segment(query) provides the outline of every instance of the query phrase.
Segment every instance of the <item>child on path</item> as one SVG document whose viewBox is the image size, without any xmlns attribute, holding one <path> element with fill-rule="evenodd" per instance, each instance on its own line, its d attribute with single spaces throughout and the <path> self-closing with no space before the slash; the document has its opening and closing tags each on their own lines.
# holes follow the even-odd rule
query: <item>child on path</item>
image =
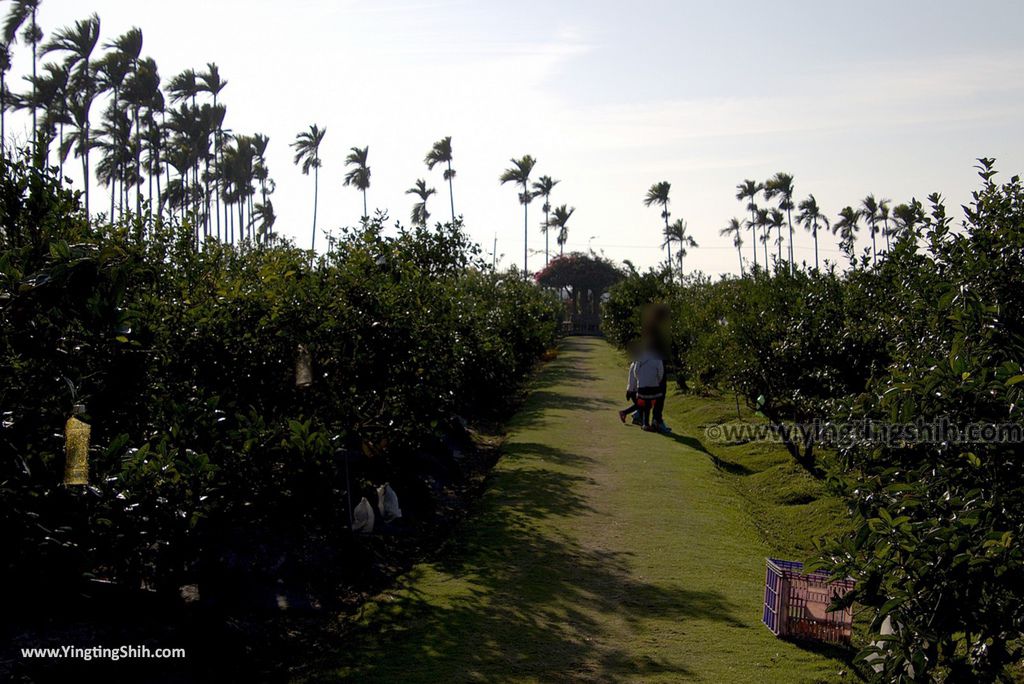
<svg viewBox="0 0 1024 684">
<path fill-rule="evenodd" d="M 626 415 L 640 409 L 640 423 L 645 431 L 658 431 L 651 421 L 651 411 L 665 395 L 662 385 L 664 377 L 664 365 L 662 359 L 652 349 L 646 349 L 638 354 L 630 366 L 627 390 L 627 399 L 633 402 L 632 406 L 619 412 L 620 421 L 625 422 Z"/>
<path fill-rule="evenodd" d="M 663 414 L 667 397 L 667 388 L 668 364 L 671 358 L 671 333 L 670 329 L 671 315 L 670 309 L 665 304 L 652 304 L 642 312 L 643 339 L 646 347 L 662 361 L 662 371 L 658 389 L 659 398 L 655 402 L 652 412 L 652 425 L 655 430 L 664 433 L 670 433 L 673 431 L 664 423 Z"/>
<path fill-rule="evenodd" d="M 625 394 L 626 400 L 631 402 L 631 405 L 625 409 L 619 411 L 619 418 L 621 422 L 625 423 L 628 415 L 634 414 L 642 408 L 637 401 L 636 359 L 634 359 L 630 364 L 628 371 L 627 389 Z M 634 424 L 638 423 L 637 418 L 634 418 Z"/>
</svg>

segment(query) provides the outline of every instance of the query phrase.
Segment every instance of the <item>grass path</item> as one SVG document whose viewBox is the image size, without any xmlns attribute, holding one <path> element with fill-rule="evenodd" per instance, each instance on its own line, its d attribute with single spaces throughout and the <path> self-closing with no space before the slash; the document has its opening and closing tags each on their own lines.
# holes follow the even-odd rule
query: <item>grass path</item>
<svg viewBox="0 0 1024 684">
<path fill-rule="evenodd" d="M 573 337 L 564 343 L 558 358 L 543 370 L 527 403 L 513 421 L 505 454 L 494 470 L 479 509 L 435 562 L 417 566 L 399 585 L 367 606 L 344 653 L 332 655 L 321 670 L 323 680 L 343 678 L 361 682 L 471 682 L 625 681 L 792 682 L 838 681 L 845 665 L 822 654 L 777 640 L 759 623 L 765 546 L 744 500 L 702 449 L 695 425 L 687 424 L 685 402 L 670 403 L 666 417 L 682 433 L 671 438 L 620 425 L 613 409 L 622 402 L 624 372 L 620 356 L 602 340 Z"/>
</svg>

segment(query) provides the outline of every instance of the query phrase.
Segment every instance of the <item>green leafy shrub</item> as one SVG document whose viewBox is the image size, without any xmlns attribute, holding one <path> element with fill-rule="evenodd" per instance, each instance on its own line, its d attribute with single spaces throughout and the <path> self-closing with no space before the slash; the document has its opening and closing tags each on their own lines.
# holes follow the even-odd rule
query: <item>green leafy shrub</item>
<svg viewBox="0 0 1024 684">
<path fill-rule="evenodd" d="M 1024 477 L 1016 458 L 1021 453 L 1024 344 L 1024 187 L 1017 176 L 997 185 L 992 160 L 982 159 L 979 166 L 983 184 L 965 211 L 963 226 L 954 226 L 937 194 L 930 197 L 931 213 L 918 219 L 877 262 L 852 261 L 850 271 L 785 269 L 713 282 L 699 276 L 672 284 L 654 272 L 633 276 L 613 288 L 604 313 L 608 336 L 621 345 L 638 332 L 642 306 L 657 301 L 670 303 L 673 313 L 673 362 L 686 386 L 697 390 L 736 389 L 781 433 L 794 459 L 823 477 L 851 505 L 852 533 L 822 545 L 822 565 L 838 575 L 855 577 L 858 587 L 845 599 L 870 608 L 875 630 L 888 616 L 896 633 L 869 644 L 860 655 L 875 658 L 864 671 L 885 681 L 991 681 L 1008 678 L 1007 668 L 1024 658 L 1024 550 Z M 814 453 L 815 425 L 849 428 L 832 450 Z M 935 433 L 943 425 L 955 430 L 992 425 L 1003 432 L 969 439 Z M 869 427 L 873 425 L 919 431 L 880 439 Z M 794 423 L 812 424 L 805 433 L 792 430 Z"/>
<path fill-rule="evenodd" d="M 863 653 L 883 656 L 883 678 L 892 681 L 993 681 L 1006 677 L 1006 667 L 1021 660 L 1024 617 L 1024 552 L 1019 542 L 1024 534 L 1024 480 L 1019 461 L 1021 441 L 939 439 L 882 441 L 858 436 L 843 446 L 841 468 L 834 475 L 834 485 L 851 503 L 855 512 L 855 532 L 825 549 L 832 570 L 857 578 L 857 590 L 848 598 L 876 608 L 876 624 L 888 616 L 897 627 L 895 634 Z M 947 423 L 958 430 L 972 424 L 1000 425 L 1021 431 L 1021 389 L 1024 385 L 1024 325 L 1020 282 L 1024 257 L 1024 188 L 1017 176 L 1001 187 L 992 181 L 992 162 L 982 159 L 983 190 L 976 192 L 962 231 L 952 231 L 940 205 L 935 208 L 919 279 L 908 281 L 912 310 L 926 322 L 924 336 L 900 344 L 888 375 L 875 381 L 868 391 L 849 402 L 847 418 L 903 425 Z"/>
<path fill-rule="evenodd" d="M 54 173 L 0 161 L 0 413 L 0 542 L 7 551 L 0 567 L 6 580 L 30 587 L 74 586 L 76 577 L 98 576 L 125 584 L 173 590 L 197 573 L 204 548 L 238 529 L 287 529 L 289 538 L 314 540 L 344 550 L 348 496 L 390 479 L 408 495 L 411 511 L 428 475 L 415 460 L 416 453 L 439 447 L 459 417 L 470 421 L 499 415 L 537 359 L 555 343 L 561 309 L 553 295 L 518 279 L 489 271 L 459 225 L 397 230 L 397 236 L 385 237 L 380 220 L 343 233 L 320 259 L 289 245 L 231 247 L 209 240 L 197 252 L 192 227 L 162 224 L 90 225 Z M 92 430 L 91 485 L 84 488 L 62 487 L 64 423 L 75 403 L 84 403 Z M 311 358 L 312 384 L 300 388 L 295 381 L 300 346 Z M 352 492 L 347 492 L 342 452 L 358 454 Z"/>
</svg>

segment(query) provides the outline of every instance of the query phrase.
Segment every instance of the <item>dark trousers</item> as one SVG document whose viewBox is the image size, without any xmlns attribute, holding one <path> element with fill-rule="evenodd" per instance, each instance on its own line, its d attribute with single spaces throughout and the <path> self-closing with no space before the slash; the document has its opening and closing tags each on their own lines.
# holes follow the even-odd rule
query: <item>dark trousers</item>
<svg viewBox="0 0 1024 684">
<path fill-rule="evenodd" d="M 663 413 L 665 402 L 667 395 L 667 379 L 662 381 L 659 387 L 661 397 L 655 403 L 652 411 L 655 424 L 661 424 L 664 422 L 663 417 Z"/>
<path fill-rule="evenodd" d="M 645 387 L 638 390 L 638 404 L 640 405 L 641 417 L 641 423 L 644 427 L 651 425 L 652 414 L 655 423 L 657 423 L 661 414 L 661 406 L 664 400 L 664 394 L 659 387 Z"/>
</svg>

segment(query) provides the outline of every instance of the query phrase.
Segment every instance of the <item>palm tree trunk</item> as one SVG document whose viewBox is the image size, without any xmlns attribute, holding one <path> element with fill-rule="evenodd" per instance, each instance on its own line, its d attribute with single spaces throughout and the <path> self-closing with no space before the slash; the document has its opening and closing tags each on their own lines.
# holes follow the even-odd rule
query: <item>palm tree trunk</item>
<svg viewBox="0 0 1024 684">
<path fill-rule="evenodd" d="M 211 227 L 209 214 L 210 212 L 210 195 L 209 172 L 209 160 L 207 155 L 204 161 L 205 168 L 204 173 L 204 217 L 203 221 L 204 225 L 204 233 L 208 236 L 210 235 Z"/>
<path fill-rule="evenodd" d="M 524 278 L 528 278 L 528 203 L 524 203 L 524 270 L 523 268 Z M 528 190 L 524 183 L 524 199 Z"/>
<path fill-rule="evenodd" d="M 32 12 L 32 48 L 33 98 L 32 108 L 33 124 L 33 156 L 37 155 L 37 112 L 36 108 L 37 96 L 36 92 L 37 72 L 37 45 L 36 36 L 38 32 L 36 22 L 36 9 L 34 8 Z"/>
<path fill-rule="evenodd" d="M 667 204 L 663 206 L 663 216 L 665 224 L 665 233 L 668 265 L 670 278 L 672 277 L 671 248 L 671 239 L 669 239 L 669 228 Z"/>
<path fill-rule="evenodd" d="M 451 173 L 451 163 L 450 159 L 447 163 L 447 166 L 449 174 L 448 180 L 449 184 L 450 200 L 451 205 L 452 221 L 454 223 L 456 218 L 454 205 L 453 186 L 453 181 Z"/>
<path fill-rule="evenodd" d="M 818 238 L 818 227 L 816 222 L 813 229 L 813 234 L 815 253 L 815 271 L 819 270 L 819 261 Z"/>
<path fill-rule="evenodd" d="M 169 183 L 171 179 L 171 168 L 169 159 L 167 157 L 167 150 L 162 148 L 167 141 L 166 132 L 166 112 L 161 110 L 161 125 L 160 146 L 164 154 L 164 170 Z M 169 218 L 173 216 L 173 209 L 169 207 Z M 158 181 L 158 195 L 160 194 L 159 185 L 159 178 Z"/>
<path fill-rule="evenodd" d="M 736 245 L 737 251 L 740 268 L 740 274 L 743 278 L 744 272 L 742 254 L 739 243 Z"/>
<path fill-rule="evenodd" d="M 222 241 L 221 220 L 220 190 L 221 180 L 220 176 L 219 145 L 219 131 L 215 140 L 214 158 L 215 168 L 219 172 L 214 181 L 214 206 L 216 214 L 216 231 L 218 241 Z"/>
<path fill-rule="evenodd" d="M 549 210 L 545 208 L 545 266 L 547 266 L 549 262 L 549 237 L 550 229 Z"/>
<path fill-rule="evenodd" d="M 752 220 L 751 225 L 753 232 L 754 237 L 752 241 L 753 251 L 753 264 L 756 271 L 757 265 L 757 250 L 756 246 L 757 240 L 757 235 L 756 216 L 753 210 L 751 210 L 751 214 Z"/>
<path fill-rule="evenodd" d="M 89 173 L 90 169 L 89 162 L 89 125 L 87 121 L 84 128 L 84 141 L 85 145 L 83 155 L 83 179 L 84 189 L 85 209 L 87 220 L 91 218 L 90 211 L 90 182 Z"/>
<path fill-rule="evenodd" d="M 138 105 L 133 107 L 133 115 L 137 141 L 135 148 L 135 176 L 133 179 L 133 186 L 135 190 L 136 198 L 136 210 L 137 220 L 141 215 L 141 202 L 142 196 L 139 187 L 139 182 L 141 174 L 141 160 L 140 162 L 142 136 L 139 126 Z"/>
<path fill-rule="evenodd" d="M 365 188 L 362 192 L 363 196 L 364 210 L 364 217 L 368 219 L 369 218 L 368 214 L 367 195 L 367 191 Z"/>
<path fill-rule="evenodd" d="M 315 252 L 316 225 L 317 219 L 318 193 L 318 166 L 314 165 L 314 183 L 315 187 L 314 192 L 314 203 L 313 226 L 311 245 L 311 251 Z"/>
<path fill-rule="evenodd" d="M 768 273 L 769 271 L 769 260 L 768 249 L 767 244 L 770 238 L 770 228 L 764 226 L 764 238 L 762 241 L 764 253 L 764 262 L 765 272 Z"/>
<path fill-rule="evenodd" d="M 198 229 L 199 225 L 200 198 L 195 194 L 201 190 L 201 186 L 199 176 L 199 160 L 197 157 L 193 170 L 193 205 L 192 207 L 193 217 Z"/>
<path fill-rule="evenodd" d="M 215 168 L 218 172 L 218 176 L 215 180 L 214 185 L 216 217 L 216 223 L 217 237 L 220 242 L 221 238 L 220 209 L 220 179 L 219 175 L 222 171 L 220 162 L 221 128 L 219 124 L 215 133 L 214 146 L 214 163 Z M 215 93 L 213 99 L 215 109 L 217 106 L 217 97 Z"/>
<path fill-rule="evenodd" d="M 792 276 L 794 272 L 794 248 L 793 241 L 794 235 L 791 214 L 791 209 L 787 209 L 787 218 L 789 226 L 789 251 L 790 273 Z"/>
<path fill-rule="evenodd" d="M 7 109 L 6 98 L 6 70 L 0 74 L 0 154 L 6 159 L 6 143 L 5 120 L 5 114 Z"/>
</svg>

